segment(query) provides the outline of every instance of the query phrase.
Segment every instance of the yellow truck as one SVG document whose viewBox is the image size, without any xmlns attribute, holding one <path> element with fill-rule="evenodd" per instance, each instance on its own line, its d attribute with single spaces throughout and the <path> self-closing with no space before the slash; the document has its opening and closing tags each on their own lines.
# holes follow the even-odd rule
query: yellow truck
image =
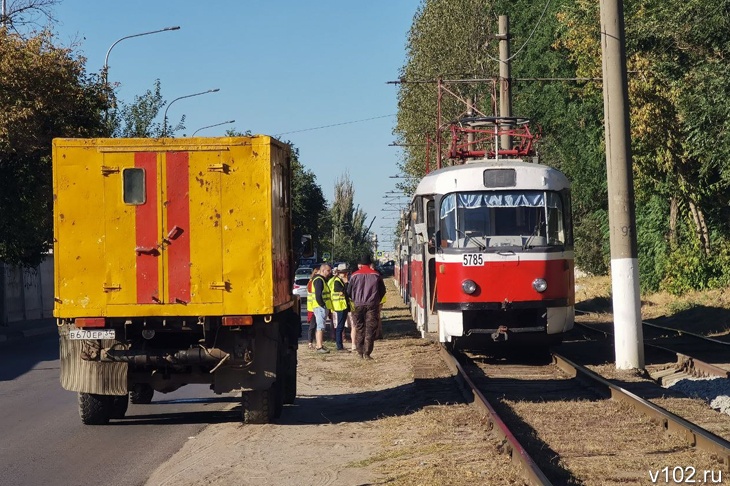
<svg viewBox="0 0 730 486">
<path fill-rule="evenodd" d="M 165 393 L 190 383 L 207 383 L 216 394 L 241 389 L 242 419 L 247 423 L 266 423 L 281 414 L 284 403 L 293 403 L 296 391 L 297 344 L 301 329 L 298 301 L 291 291 L 294 259 L 292 237 L 289 147 L 269 136 L 163 139 L 54 139 L 53 148 L 55 315 L 59 327 L 62 387 L 79 393 L 79 413 L 84 424 L 102 424 L 125 415 L 129 403 L 150 403 L 155 391 Z"/>
</svg>

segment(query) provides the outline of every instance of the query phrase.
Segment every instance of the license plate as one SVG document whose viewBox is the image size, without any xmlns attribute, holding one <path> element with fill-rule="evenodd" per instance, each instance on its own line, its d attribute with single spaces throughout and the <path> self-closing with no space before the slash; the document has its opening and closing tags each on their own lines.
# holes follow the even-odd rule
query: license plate
<svg viewBox="0 0 730 486">
<path fill-rule="evenodd" d="M 463 255 L 463 266 L 484 266 L 484 261 L 483 254 L 479 253 L 467 253 Z"/>
<path fill-rule="evenodd" d="M 111 329 L 95 330 L 81 330 L 75 329 L 69 331 L 69 339 L 74 340 L 88 340 L 111 339 L 115 339 L 115 330 Z"/>
</svg>

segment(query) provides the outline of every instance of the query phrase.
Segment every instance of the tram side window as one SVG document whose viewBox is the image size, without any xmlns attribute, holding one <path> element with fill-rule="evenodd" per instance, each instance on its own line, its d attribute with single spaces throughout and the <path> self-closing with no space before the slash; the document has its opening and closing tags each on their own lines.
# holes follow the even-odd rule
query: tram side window
<svg viewBox="0 0 730 486">
<path fill-rule="evenodd" d="M 561 203 L 559 195 L 555 193 L 548 193 L 548 205 L 547 209 L 548 213 L 548 221 L 547 230 L 548 244 L 555 245 L 566 243 L 566 234 L 564 222 L 565 222 Z"/>
<path fill-rule="evenodd" d="M 441 240 L 438 245 L 444 248 L 452 246 L 456 240 L 456 198 L 455 194 L 450 194 L 442 198 L 439 216 L 440 222 Z"/>
</svg>

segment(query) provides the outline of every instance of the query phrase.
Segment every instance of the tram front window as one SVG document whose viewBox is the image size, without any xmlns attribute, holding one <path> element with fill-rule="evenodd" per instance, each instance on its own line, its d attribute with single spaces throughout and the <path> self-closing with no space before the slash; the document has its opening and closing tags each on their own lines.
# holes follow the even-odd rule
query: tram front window
<svg viewBox="0 0 730 486">
<path fill-rule="evenodd" d="M 516 246 L 525 248 L 564 245 L 566 241 L 564 214 L 560 195 L 554 192 L 538 191 L 486 191 L 484 192 L 454 193 L 443 196 L 439 212 L 442 247 L 485 249 L 491 247 Z"/>
</svg>

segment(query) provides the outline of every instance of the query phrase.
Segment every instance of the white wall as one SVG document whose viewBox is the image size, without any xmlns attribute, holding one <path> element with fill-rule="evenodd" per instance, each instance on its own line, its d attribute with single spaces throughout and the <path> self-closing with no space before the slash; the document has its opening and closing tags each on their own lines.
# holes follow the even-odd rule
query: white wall
<svg viewBox="0 0 730 486">
<path fill-rule="evenodd" d="M 29 269 L 0 263 L 0 280 L 2 301 L 0 307 L 0 324 L 4 324 L 26 320 L 32 320 L 52 317 L 54 300 L 53 277 L 53 255 L 48 255 L 38 267 Z"/>
</svg>

